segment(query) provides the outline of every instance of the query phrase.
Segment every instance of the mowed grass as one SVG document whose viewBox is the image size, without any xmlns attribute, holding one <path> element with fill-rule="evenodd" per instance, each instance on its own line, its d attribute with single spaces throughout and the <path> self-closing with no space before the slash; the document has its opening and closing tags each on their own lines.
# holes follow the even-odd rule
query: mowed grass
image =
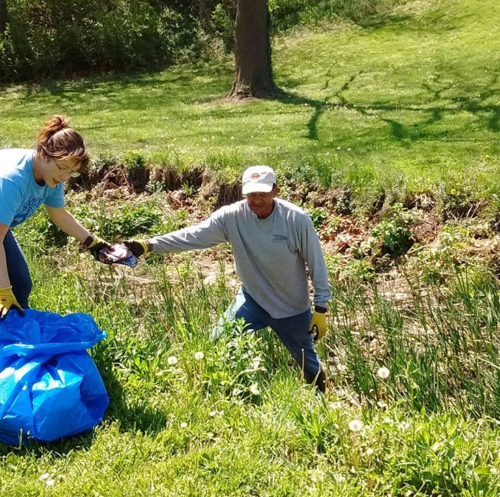
<svg viewBox="0 0 500 497">
<path fill-rule="evenodd" d="M 427 190 L 442 182 L 475 182 L 484 190 L 497 190 L 499 182 L 498 139 L 500 128 L 500 28 L 495 21 L 500 15 L 500 5 L 493 0 L 478 2 L 471 0 L 409 1 L 389 15 L 362 26 L 342 24 L 312 31 L 299 30 L 275 40 L 273 56 L 275 79 L 282 92 L 278 99 L 271 101 L 228 102 L 221 99 L 231 87 L 233 66 L 232 59 L 173 67 L 161 73 L 107 77 L 74 81 L 55 81 L 44 84 L 3 88 L 0 94 L 2 117 L 0 124 L 0 147 L 31 146 L 41 122 L 54 112 L 62 112 L 71 116 L 95 155 L 118 156 L 128 150 L 140 150 L 151 164 L 166 164 L 184 168 L 199 164 L 237 176 L 247 164 L 267 163 L 292 176 L 335 186 L 345 183 L 363 188 L 379 184 L 385 189 L 396 182 L 411 190 Z"/>
</svg>

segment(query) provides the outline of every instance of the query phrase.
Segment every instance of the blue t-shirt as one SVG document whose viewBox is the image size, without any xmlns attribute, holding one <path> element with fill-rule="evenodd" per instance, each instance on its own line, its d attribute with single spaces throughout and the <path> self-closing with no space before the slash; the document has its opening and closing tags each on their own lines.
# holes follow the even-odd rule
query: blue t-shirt
<svg viewBox="0 0 500 497">
<path fill-rule="evenodd" d="M 18 225 L 34 214 L 41 204 L 56 208 L 63 207 L 65 203 L 64 198 L 64 190 L 62 182 L 55 187 L 43 186 L 36 183 L 33 172 L 33 163 L 34 151 L 26 149 L 6 149 L 0 151 L 0 223 L 13 227 Z"/>
</svg>

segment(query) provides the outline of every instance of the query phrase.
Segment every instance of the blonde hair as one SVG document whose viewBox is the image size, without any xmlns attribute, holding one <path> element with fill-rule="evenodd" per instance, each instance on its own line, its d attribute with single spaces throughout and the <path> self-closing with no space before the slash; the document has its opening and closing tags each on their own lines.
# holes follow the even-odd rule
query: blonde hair
<svg viewBox="0 0 500 497">
<path fill-rule="evenodd" d="M 89 159 L 82 136 L 69 126 L 69 118 L 64 115 L 54 115 L 50 120 L 45 123 L 38 136 L 37 141 L 37 152 L 43 156 L 53 159 L 65 160 L 66 159 L 75 160 L 76 164 L 80 169 L 85 169 L 88 165 Z"/>
</svg>

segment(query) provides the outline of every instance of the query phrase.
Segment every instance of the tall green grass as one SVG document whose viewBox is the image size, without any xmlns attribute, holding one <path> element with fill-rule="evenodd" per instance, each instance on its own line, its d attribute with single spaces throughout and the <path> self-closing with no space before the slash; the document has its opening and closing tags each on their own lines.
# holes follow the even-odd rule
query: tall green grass
<svg viewBox="0 0 500 497">
<path fill-rule="evenodd" d="M 44 446 L 35 444 L 17 450 L 0 445 L 0 485 L 8 495 L 184 495 L 356 495 L 363 496 L 398 495 L 495 496 L 499 487 L 500 452 L 498 418 L 498 282 L 486 271 L 451 264 L 441 269 L 446 285 L 436 280 L 405 265 L 401 269 L 398 287 L 332 275 L 334 295 L 329 312 L 330 331 L 319 347 L 329 376 L 328 395 L 320 396 L 300 380 L 300 371 L 272 333 L 245 334 L 238 322 L 217 343 L 208 339 L 211 329 L 236 292 L 227 276 L 224 246 L 210 255 L 210 263 L 199 264 L 203 253 L 189 253 L 143 260 L 137 269 L 101 266 L 68 245 L 63 252 L 41 255 L 36 241 L 23 240 L 34 279 L 33 307 L 62 313 L 89 312 L 110 337 L 91 351 L 110 393 L 111 403 L 103 423 L 94 432 Z M 378 370 L 388 368 L 388 377 Z"/>
</svg>

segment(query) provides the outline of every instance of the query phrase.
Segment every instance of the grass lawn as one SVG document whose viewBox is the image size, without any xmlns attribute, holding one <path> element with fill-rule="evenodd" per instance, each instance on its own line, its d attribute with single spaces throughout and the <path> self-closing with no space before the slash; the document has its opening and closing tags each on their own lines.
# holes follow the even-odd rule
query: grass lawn
<svg viewBox="0 0 500 497">
<path fill-rule="evenodd" d="M 4 88 L 0 93 L 0 147 L 31 146 L 42 121 L 54 112 L 67 113 L 86 138 L 94 155 L 117 156 L 129 150 L 140 150 L 152 164 L 168 164 L 184 168 L 196 163 L 227 171 L 233 178 L 249 163 L 267 163 L 298 177 L 334 185 L 347 184 L 363 188 L 376 185 L 386 188 L 395 183 L 403 183 L 411 191 L 427 190 L 440 182 L 473 182 L 488 190 L 497 190 L 499 182 L 498 163 L 500 120 L 499 90 L 500 28 L 497 23 L 500 7 L 496 1 L 446 0 L 438 2 L 426 0 L 404 4 L 391 16 L 380 19 L 365 27 L 342 25 L 312 32 L 299 31 L 275 40 L 273 57 L 276 82 L 284 92 L 280 100 L 231 103 L 220 100 L 230 88 L 232 76 L 232 60 L 174 67 L 157 74 L 130 75 L 75 81 L 54 81 L 45 84 Z"/>
</svg>

